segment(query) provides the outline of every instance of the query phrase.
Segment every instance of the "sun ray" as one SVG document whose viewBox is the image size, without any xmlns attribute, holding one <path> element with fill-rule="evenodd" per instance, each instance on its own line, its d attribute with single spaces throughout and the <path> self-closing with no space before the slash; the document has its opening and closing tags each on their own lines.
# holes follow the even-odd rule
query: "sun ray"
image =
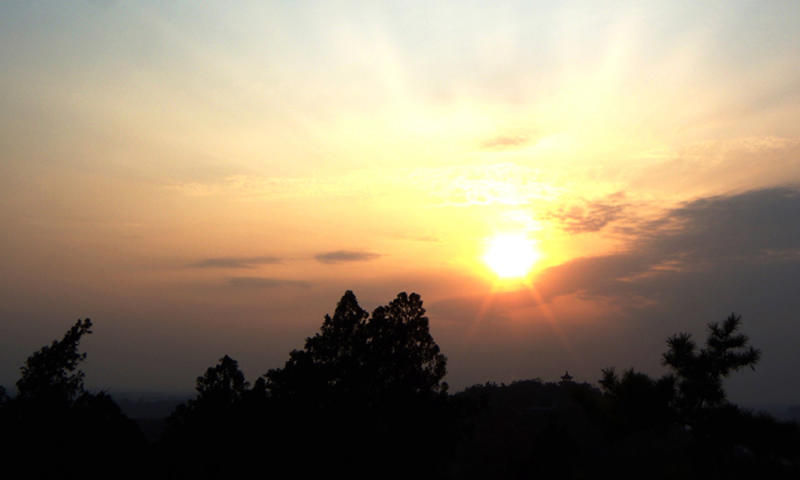
<svg viewBox="0 0 800 480">
<path fill-rule="evenodd" d="M 560 341 L 562 345 L 570 355 L 575 362 L 582 363 L 578 353 L 570 341 L 562 325 L 556 317 L 554 313 L 539 291 L 534 282 L 527 278 L 523 283 L 528 291 L 531 295 L 547 321 Z"/>
</svg>

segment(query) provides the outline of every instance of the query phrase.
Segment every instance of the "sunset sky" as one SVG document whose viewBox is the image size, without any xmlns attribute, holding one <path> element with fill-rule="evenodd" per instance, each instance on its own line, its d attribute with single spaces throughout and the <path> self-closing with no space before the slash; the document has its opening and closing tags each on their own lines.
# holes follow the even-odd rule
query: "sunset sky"
<svg viewBox="0 0 800 480">
<path fill-rule="evenodd" d="M 353 290 L 365 310 L 390 302 L 400 291 L 420 293 L 428 311 L 432 334 L 449 359 L 447 380 L 454 391 L 475 383 L 532 378 L 554 381 L 568 370 L 575 380 L 596 383 L 604 367 L 635 368 L 656 376 L 666 372 L 659 362 L 668 336 L 686 330 L 702 342 L 706 325 L 736 312 L 763 358 L 756 370 L 735 374 L 727 384 L 733 401 L 800 404 L 800 60 L 800 3 L 795 1 L 655 2 L 410 1 L 228 2 L 75 0 L 0 3 L 0 384 L 11 389 L 27 356 L 61 335 L 80 318 L 92 318 L 95 334 L 85 339 L 87 387 L 111 391 L 193 389 L 195 378 L 225 354 L 238 360 L 249 381 L 284 362 L 318 327 L 346 290 Z M 515 264 L 534 262 L 521 277 L 502 278 L 484 257 L 499 238 L 522 244 L 523 253 L 504 243 Z"/>
</svg>

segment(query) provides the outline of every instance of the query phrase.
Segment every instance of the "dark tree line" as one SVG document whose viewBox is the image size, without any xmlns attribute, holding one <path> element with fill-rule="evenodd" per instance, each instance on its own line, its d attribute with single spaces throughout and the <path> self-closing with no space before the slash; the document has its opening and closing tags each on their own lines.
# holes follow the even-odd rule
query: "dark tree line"
<svg viewBox="0 0 800 480">
<path fill-rule="evenodd" d="M 619 376 L 613 367 L 602 371 L 603 376 L 599 383 L 609 397 L 615 401 L 619 410 L 625 412 L 634 425 L 652 425 L 656 423 L 678 424 L 689 428 L 703 429 L 708 417 L 723 409 L 731 407 L 723 388 L 723 380 L 732 373 L 746 367 L 754 369 L 762 353 L 748 344 L 750 338 L 738 332 L 742 318 L 732 313 L 722 324 L 715 322 L 708 325 L 709 334 L 704 347 L 699 349 L 689 333 L 683 333 L 672 336 L 667 340 L 668 350 L 662 356 L 662 363 L 672 371 L 656 380 L 630 369 Z"/>
<path fill-rule="evenodd" d="M 265 450 L 285 464 L 302 466 L 306 475 L 321 475 L 334 471 L 353 477 L 372 478 L 376 476 L 406 478 L 410 475 L 433 476 L 442 466 L 442 452 L 449 429 L 444 425 L 448 420 L 446 386 L 442 379 L 446 372 L 446 359 L 430 335 L 428 321 L 419 295 L 401 293 L 390 304 L 376 308 L 371 315 L 360 307 L 354 294 L 348 290 L 339 302 L 333 316 L 326 315 L 318 334 L 306 339 L 303 350 L 293 350 L 283 368 L 270 370 L 250 386 L 235 361 L 226 356 L 197 381 L 197 398 L 178 408 L 170 418 L 164 444 L 181 460 L 180 469 L 196 468 L 195 475 L 224 478 L 214 465 L 223 465 L 227 472 L 243 452 L 256 454 Z M 267 432 L 256 437 L 247 432 Z M 378 473 L 390 466 L 390 471 Z"/>
<path fill-rule="evenodd" d="M 506 385 L 477 385 L 454 395 L 447 393 L 446 360 L 430 334 L 420 295 L 400 293 L 392 302 L 369 313 L 361 308 L 350 290 L 341 298 L 332 316 L 325 316 L 319 332 L 306 340 L 302 349 L 291 351 L 285 365 L 248 382 L 235 360 L 226 355 L 196 379 L 196 398 L 178 406 L 167 420 L 165 432 L 157 443 L 147 442 L 133 421 L 124 416 L 109 394 L 87 392 L 79 365 L 87 356 L 79 351 L 80 338 L 92 333 L 90 320 L 78 321 L 63 337 L 31 355 L 22 368 L 14 398 L 0 386 L 0 468 L 6 478 L 135 478 L 208 479 L 264 476 L 269 472 L 300 477 L 505 479 L 526 478 L 748 478 L 754 475 L 795 479 L 800 473 L 800 430 L 796 424 L 778 422 L 768 416 L 744 411 L 727 401 L 722 381 L 733 372 L 756 365 L 762 355 L 739 330 L 742 320 L 734 315 L 708 326 L 708 338 L 700 348 L 686 332 L 669 338 L 662 362 L 671 372 L 657 379 L 631 369 L 618 373 L 613 367 L 601 371 L 600 390 L 587 383 L 522 381 Z"/>
<path fill-rule="evenodd" d="M 10 399 L 3 393 L 0 413 L 0 449 L 2 473 L 7 478 L 23 479 L 110 478 L 137 478 L 147 471 L 140 459 L 146 455 L 148 446 L 136 423 L 125 416 L 110 396 L 104 393 L 89 393 L 84 388 L 84 373 L 77 368 L 86 357 L 86 353 L 80 353 L 78 349 L 81 337 L 92 333 L 90 319 L 80 320 L 66 332 L 62 340 L 54 341 L 29 357 L 21 369 L 21 379 L 16 383 L 17 395 Z"/>
</svg>

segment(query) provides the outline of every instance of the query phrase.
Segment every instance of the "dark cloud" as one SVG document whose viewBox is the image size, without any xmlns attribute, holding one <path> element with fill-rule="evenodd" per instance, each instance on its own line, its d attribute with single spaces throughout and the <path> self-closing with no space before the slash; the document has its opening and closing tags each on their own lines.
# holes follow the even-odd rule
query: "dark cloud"
<svg viewBox="0 0 800 480">
<path fill-rule="evenodd" d="M 778 188 L 747 192 L 739 195 L 713 197 L 689 202 L 669 214 L 671 233 L 653 236 L 649 241 L 652 248 L 673 256 L 679 255 L 696 260 L 706 260 L 725 258 L 759 259 L 782 252 L 797 252 L 800 246 L 800 192 L 794 189 Z"/>
<path fill-rule="evenodd" d="M 609 256 L 580 258 L 547 270 L 538 279 L 546 298 L 579 292 L 608 295 L 630 292 L 643 293 L 644 286 L 662 283 L 672 277 L 696 276 L 704 272 L 720 271 L 726 268 L 759 268 L 800 261 L 800 192 L 794 189 L 777 188 L 734 195 L 712 197 L 689 202 L 670 211 L 662 218 L 643 222 L 639 235 L 627 252 Z"/>
<path fill-rule="evenodd" d="M 734 399 L 786 402 L 800 398 L 800 378 L 793 367 L 800 362 L 800 351 L 795 347 L 800 340 L 800 303 L 796 300 L 800 277 L 800 191 L 792 188 L 775 188 L 689 201 L 654 219 L 644 220 L 632 229 L 638 233 L 625 252 L 611 255 L 580 258 L 542 271 L 533 280 L 538 296 L 521 292 L 490 298 L 462 297 L 438 301 L 430 308 L 455 322 L 481 324 L 480 338 L 490 331 L 515 331 L 520 318 L 550 326 L 546 311 L 553 313 L 589 373 L 614 364 L 626 368 L 633 365 L 656 374 L 664 373 L 658 362 L 668 336 L 683 331 L 691 333 L 702 343 L 708 322 L 721 321 L 733 311 L 743 316 L 743 331 L 750 336 L 753 345 L 763 350 L 764 356 L 754 376 L 740 375 L 729 386 Z M 509 353 L 508 369 L 515 365 L 514 355 L 559 340 L 559 336 L 540 331 L 529 334 L 531 344 L 520 346 L 513 356 Z M 564 312 L 578 305 L 588 307 L 568 316 Z"/>
<path fill-rule="evenodd" d="M 228 285 L 232 287 L 241 288 L 269 288 L 287 286 L 306 287 L 310 285 L 308 282 L 270 278 L 256 277 L 233 277 L 228 280 Z"/>
<path fill-rule="evenodd" d="M 624 211 L 628 206 L 623 192 L 618 192 L 602 200 L 590 202 L 586 201 L 581 205 L 575 205 L 568 208 L 562 208 L 544 218 L 558 220 L 562 225 L 563 230 L 571 234 L 599 231 L 612 222 L 621 218 Z"/>
<path fill-rule="evenodd" d="M 253 268 L 258 265 L 282 263 L 280 259 L 275 257 L 266 257 L 239 257 L 217 258 L 212 258 L 206 259 L 191 265 L 192 268 L 209 268 L 234 269 Z"/>
<path fill-rule="evenodd" d="M 340 250 L 331 252 L 323 253 L 316 255 L 315 259 L 322 263 L 329 264 L 348 262 L 370 261 L 380 257 L 383 255 L 369 252 Z"/>
</svg>

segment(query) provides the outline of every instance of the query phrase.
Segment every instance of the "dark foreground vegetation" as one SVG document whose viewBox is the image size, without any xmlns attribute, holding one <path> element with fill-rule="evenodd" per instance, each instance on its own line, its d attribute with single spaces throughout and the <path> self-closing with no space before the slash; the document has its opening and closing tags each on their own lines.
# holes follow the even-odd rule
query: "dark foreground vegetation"
<svg viewBox="0 0 800 480">
<path fill-rule="evenodd" d="M 519 478 L 672 479 L 800 478 L 800 427 L 741 409 L 727 401 L 722 381 L 733 372 L 756 365 L 761 355 L 739 331 L 740 318 L 733 314 L 721 323 L 710 323 L 707 340 L 700 348 L 687 333 L 669 337 L 662 362 L 671 372 L 656 380 L 632 369 L 619 373 L 613 367 L 601 371 L 600 388 L 574 383 L 567 377 L 559 384 L 530 380 L 504 385 L 489 383 L 450 395 L 445 382 L 446 360 L 431 336 L 420 296 L 400 293 L 394 301 L 369 313 L 360 308 L 352 292 L 347 291 L 332 316 L 326 316 L 319 333 L 307 339 L 302 350 L 293 350 L 283 368 L 271 370 L 249 384 L 235 361 L 226 355 L 197 379 L 197 397 L 174 409 L 158 441 L 148 441 L 136 422 L 126 417 L 108 394 L 86 392 L 79 364 L 87 356 L 78 349 L 81 336 L 92 333 L 90 320 L 78 321 L 63 337 L 28 357 L 13 399 L 0 386 L 0 477 L 5 478 L 77 479 L 114 478 L 191 479 L 227 479 L 259 477 L 332 478 L 360 478 L 515 479 Z"/>
</svg>

